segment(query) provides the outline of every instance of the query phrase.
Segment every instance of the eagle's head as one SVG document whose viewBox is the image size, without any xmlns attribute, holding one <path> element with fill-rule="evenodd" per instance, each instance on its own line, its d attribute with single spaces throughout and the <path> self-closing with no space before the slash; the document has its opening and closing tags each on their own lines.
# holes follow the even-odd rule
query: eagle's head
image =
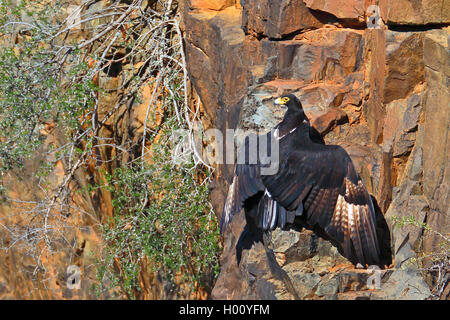
<svg viewBox="0 0 450 320">
<path fill-rule="evenodd" d="M 288 110 L 295 111 L 303 111 L 302 104 L 294 94 L 289 94 L 279 97 L 273 102 L 277 105 L 286 107 Z"/>
</svg>

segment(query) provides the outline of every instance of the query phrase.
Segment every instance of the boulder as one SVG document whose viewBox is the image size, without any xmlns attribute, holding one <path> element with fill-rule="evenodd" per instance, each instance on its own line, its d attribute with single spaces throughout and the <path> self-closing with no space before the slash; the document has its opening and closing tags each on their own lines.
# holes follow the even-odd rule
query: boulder
<svg viewBox="0 0 450 320">
<path fill-rule="evenodd" d="M 242 26 L 245 33 L 258 37 L 266 37 L 275 39 L 279 39 L 296 33 L 302 30 L 317 28 L 323 25 L 320 18 L 312 13 L 306 6 L 303 0 L 283 0 L 279 1 L 259 0 L 242 0 L 243 13 Z"/>
<path fill-rule="evenodd" d="M 304 2 L 309 9 L 318 10 L 329 13 L 335 16 L 340 19 L 353 19 L 360 20 L 364 21 L 365 5 L 365 0 L 353 0 L 349 1 L 343 0 L 304 0 Z"/>
<path fill-rule="evenodd" d="M 406 98 L 415 88 L 415 86 L 423 82 L 424 78 L 423 46 L 424 36 L 423 32 L 414 32 L 408 33 L 400 32 L 386 31 L 386 68 L 387 72 L 384 84 L 384 103 L 386 104 L 398 99 Z"/>
<path fill-rule="evenodd" d="M 407 0 L 388 0 L 387 7 L 388 9 L 387 20 L 389 24 L 398 25 L 417 25 L 440 24 L 450 23 L 450 1 L 446 0 L 417 0 L 413 1 Z"/>
</svg>

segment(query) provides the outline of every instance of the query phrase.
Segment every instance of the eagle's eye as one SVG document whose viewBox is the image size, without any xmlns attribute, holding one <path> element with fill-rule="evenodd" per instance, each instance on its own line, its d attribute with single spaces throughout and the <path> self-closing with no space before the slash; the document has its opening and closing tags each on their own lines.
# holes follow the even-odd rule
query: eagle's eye
<svg viewBox="0 0 450 320">
<path fill-rule="evenodd" d="M 285 105 L 290 99 L 289 97 L 283 97 L 282 100 Z"/>
</svg>

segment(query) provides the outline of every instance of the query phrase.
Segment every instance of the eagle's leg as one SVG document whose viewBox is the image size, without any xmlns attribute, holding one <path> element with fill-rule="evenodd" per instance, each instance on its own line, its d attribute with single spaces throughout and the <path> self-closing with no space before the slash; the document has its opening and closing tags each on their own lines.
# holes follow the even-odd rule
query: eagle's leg
<svg viewBox="0 0 450 320">
<path fill-rule="evenodd" d="M 292 294 L 296 300 L 301 300 L 295 289 L 290 278 L 287 274 L 279 265 L 277 261 L 274 253 L 271 247 L 271 238 L 270 231 L 265 231 L 262 236 L 264 248 L 265 248 L 266 254 L 268 261 L 269 266 L 272 274 L 275 278 L 283 282 L 288 292 Z"/>
</svg>

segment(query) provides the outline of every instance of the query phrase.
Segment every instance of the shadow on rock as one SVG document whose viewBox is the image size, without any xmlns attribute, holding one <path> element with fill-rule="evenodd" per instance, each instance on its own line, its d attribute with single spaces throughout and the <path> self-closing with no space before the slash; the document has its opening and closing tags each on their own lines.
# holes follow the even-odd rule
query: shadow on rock
<svg viewBox="0 0 450 320">
<path fill-rule="evenodd" d="M 245 225 L 245 226 L 236 244 L 236 256 L 237 264 L 240 265 L 243 250 L 247 250 L 251 249 L 254 243 L 259 242 L 263 243 L 262 238 L 262 232 L 259 232 L 255 233 L 250 231 L 248 225 Z"/>
<path fill-rule="evenodd" d="M 388 266 L 392 264 L 391 234 L 388 225 L 374 196 L 370 195 L 374 206 L 376 218 L 376 225 L 377 235 L 379 243 L 379 247 L 381 252 L 380 263 L 383 266 Z"/>
</svg>

